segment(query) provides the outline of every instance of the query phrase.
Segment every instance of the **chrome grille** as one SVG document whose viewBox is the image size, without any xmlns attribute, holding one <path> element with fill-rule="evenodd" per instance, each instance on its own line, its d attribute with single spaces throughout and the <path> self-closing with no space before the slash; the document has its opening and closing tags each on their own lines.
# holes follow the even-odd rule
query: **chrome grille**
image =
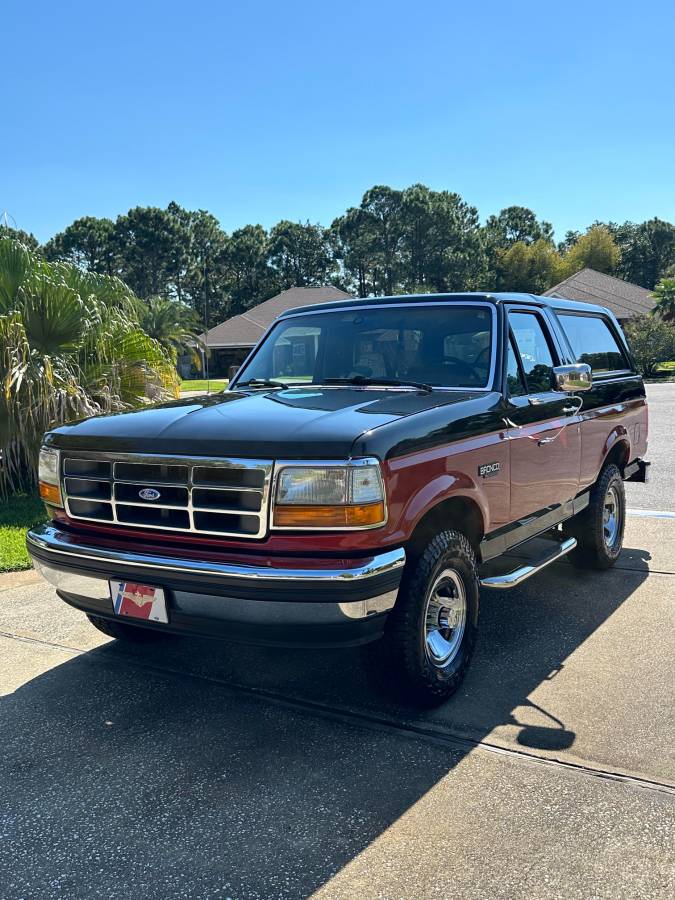
<svg viewBox="0 0 675 900">
<path fill-rule="evenodd" d="M 74 519 L 115 524 L 124 526 L 247 538 L 260 538 L 266 534 L 268 525 L 268 507 L 272 461 L 264 460 L 199 457 L 178 457 L 137 454 L 117 454 L 79 453 L 63 455 L 62 480 L 66 512 Z"/>
</svg>

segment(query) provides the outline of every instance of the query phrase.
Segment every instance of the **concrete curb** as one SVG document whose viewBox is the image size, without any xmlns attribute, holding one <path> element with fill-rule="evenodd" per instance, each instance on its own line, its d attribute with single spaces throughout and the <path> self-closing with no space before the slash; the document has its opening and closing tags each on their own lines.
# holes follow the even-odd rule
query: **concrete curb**
<svg viewBox="0 0 675 900">
<path fill-rule="evenodd" d="M 39 582 L 43 580 L 41 575 L 34 569 L 14 572 L 0 573 L 0 592 L 25 585 Z"/>
</svg>

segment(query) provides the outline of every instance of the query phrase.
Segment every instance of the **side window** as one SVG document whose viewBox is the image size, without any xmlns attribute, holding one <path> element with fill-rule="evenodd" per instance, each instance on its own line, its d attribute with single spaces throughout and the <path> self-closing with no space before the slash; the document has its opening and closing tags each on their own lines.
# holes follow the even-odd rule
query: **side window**
<svg viewBox="0 0 675 900">
<path fill-rule="evenodd" d="M 529 393 L 537 393 L 552 390 L 552 383 L 554 362 L 551 350 L 539 317 L 535 313 L 512 311 L 509 315 L 509 321 L 521 359 Z"/>
<path fill-rule="evenodd" d="M 511 396 L 521 396 L 527 394 L 527 389 L 523 381 L 513 341 L 513 335 L 511 334 L 509 340 L 507 358 L 507 362 L 506 381 L 508 394 Z"/>
<path fill-rule="evenodd" d="M 629 363 L 606 321 L 599 316 L 573 315 L 565 313 L 558 313 L 560 323 L 572 347 L 577 362 L 590 364 L 593 373 L 599 373 L 630 369 Z"/>
</svg>

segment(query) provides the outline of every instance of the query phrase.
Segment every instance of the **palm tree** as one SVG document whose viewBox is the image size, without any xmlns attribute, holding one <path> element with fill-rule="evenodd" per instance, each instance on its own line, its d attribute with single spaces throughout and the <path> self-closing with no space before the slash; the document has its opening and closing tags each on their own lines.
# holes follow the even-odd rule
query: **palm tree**
<svg viewBox="0 0 675 900">
<path fill-rule="evenodd" d="M 159 296 L 155 296 L 139 303 L 139 319 L 141 326 L 146 333 L 160 343 L 171 355 L 174 361 L 179 353 L 189 351 L 199 360 L 196 350 L 203 345 L 199 337 L 203 328 L 194 310 L 183 302 Z"/>
<path fill-rule="evenodd" d="M 44 431 L 80 417 L 131 408 L 154 400 L 176 395 L 177 377 L 171 358 L 163 347 L 141 329 L 137 309 L 138 300 L 120 279 L 85 272 L 68 263 L 48 263 L 15 240 L 0 238 L 0 447 L 4 453 L 0 476 L 0 495 L 18 489 L 32 489 L 36 482 L 36 461 Z"/>
<path fill-rule="evenodd" d="M 656 300 L 654 311 L 661 319 L 667 322 L 675 323 L 675 277 L 663 277 L 656 286 L 653 292 L 653 296 Z"/>
</svg>

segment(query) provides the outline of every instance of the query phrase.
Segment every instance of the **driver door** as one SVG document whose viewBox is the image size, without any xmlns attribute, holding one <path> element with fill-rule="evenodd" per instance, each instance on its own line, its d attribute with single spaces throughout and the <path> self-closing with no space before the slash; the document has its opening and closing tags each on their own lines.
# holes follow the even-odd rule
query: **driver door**
<svg viewBox="0 0 675 900">
<path fill-rule="evenodd" d="M 508 310 L 509 344 L 507 358 L 506 388 L 508 437 L 510 442 L 511 476 L 511 520 L 516 521 L 554 504 L 560 504 L 574 497 L 579 490 L 581 451 L 581 443 L 578 404 L 573 397 L 550 389 L 553 383 L 553 367 L 560 362 L 546 322 L 540 309 L 513 307 Z"/>
</svg>

